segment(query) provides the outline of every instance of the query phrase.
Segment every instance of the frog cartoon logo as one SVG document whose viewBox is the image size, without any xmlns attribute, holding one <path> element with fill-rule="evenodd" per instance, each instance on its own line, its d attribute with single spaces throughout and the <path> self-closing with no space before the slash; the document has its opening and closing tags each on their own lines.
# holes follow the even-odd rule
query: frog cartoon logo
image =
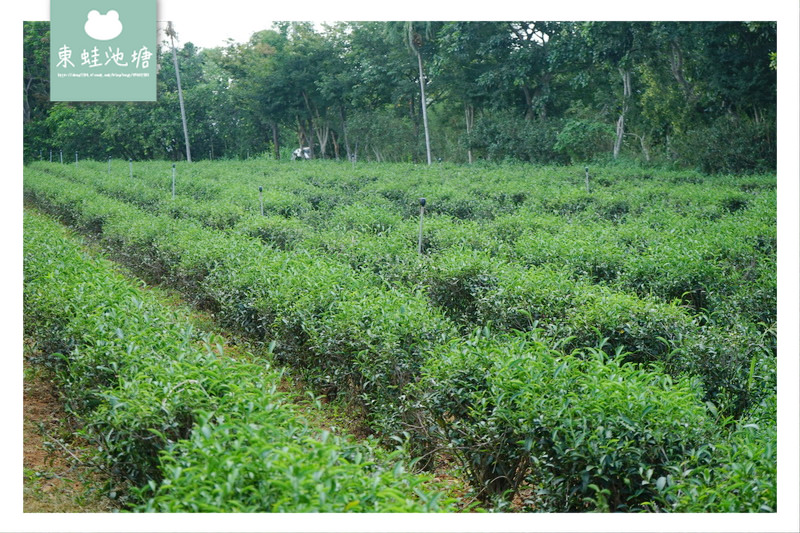
<svg viewBox="0 0 800 533">
<path fill-rule="evenodd" d="M 105 15 L 101 15 L 97 10 L 91 10 L 88 14 L 84 29 L 87 35 L 93 39 L 98 40 L 105 41 L 113 39 L 120 35 L 123 27 L 120 21 L 118 12 L 114 10 L 109 10 Z"/>
</svg>

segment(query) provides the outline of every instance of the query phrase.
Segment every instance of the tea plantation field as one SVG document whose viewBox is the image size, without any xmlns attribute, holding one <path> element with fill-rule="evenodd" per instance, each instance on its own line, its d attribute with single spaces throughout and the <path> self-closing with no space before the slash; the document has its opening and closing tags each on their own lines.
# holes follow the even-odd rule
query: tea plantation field
<svg viewBox="0 0 800 533">
<path fill-rule="evenodd" d="M 214 314 L 222 324 L 257 341 L 273 343 L 276 362 L 294 368 L 318 393 L 360 403 L 376 436 L 386 443 L 405 438 L 418 470 L 432 470 L 441 462 L 456 462 L 479 500 L 495 508 L 524 495 L 524 508 L 539 511 L 776 511 L 776 176 L 708 176 L 686 171 L 653 171 L 622 167 L 591 168 L 588 191 L 583 167 L 476 166 L 254 161 L 181 163 L 175 168 L 164 162 L 31 163 L 24 170 L 25 201 L 93 239 L 113 257 L 144 278 L 179 290 L 187 300 Z M 188 408 L 198 396 L 179 384 L 153 386 L 153 403 L 168 402 L 177 421 L 169 436 L 137 406 L 104 393 L 80 399 L 86 410 L 104 409 L 138 432 L 156 435 L 152 447 L 109 446 L 118 463 L 147 465 L 134 476 L 149 492 L 148 510 L 169 510 L 183 461 L 193 461 L 205 474 L 173 500 L 200 502 L 195 510 L 219 509 L 201 483 L 237 464 L 248 471 L 238 491 L 265 491 L 266 459 L 244 453 L 215 468 L 208 448 L 228 448 L 235 432 L 237 450 L 262 437 L 228 426 L 240 418 L 257 417 L 270 406 L 233 398 L 256 377 L 220 377 L 213 413 Z M 122 370 L 102 358 L 117 326 L 64 326 L 51 318 L 62 290 L 83 294 L 96 287 L 91 273 L 73 265 L 63 288 L 28 293 L 28 267 L 45 241 L 26 241 L 26 319 L 44 345 L 49 337 L 75 375 L 75 386 L 88 379 L 103 391 Z M 354 510 L 449 510 L 403 469 L 372 472 L 363 468 L 364 486 L 353 488 Z M 141 340 L 180 343 L 180 333 L 156 327 L 141 334 Z M 135 376 L 161 349 L 159 344 L 144 354 L 125 357 Z M 156 443 L 178 450 L 179 457 L 159 468 Z M 356 493 L 377 479 L 388 486 L 360 500 Z M 157 364 L 172 368 L 185 356 L 165 352 Z M 292 430 L 276 424 L 282 439 L 293 443 Z M 315 498 L 307 498 L 296 510 L 314 510 Z M 322 453 L 309 448 L 287 446 L 295 453 Z M 319 510 L 352 510 L 323 504 L 317 501 Z M 346 460 L 346 468 L 358 469 L 363 462 Z M 159 400 L 159 390 L 181 389 Z M 420 234 L 420 198 L 426 199 Z M 104 308 L 102 290 L 92 307 Z M 97 353 L 87 361 L 86 345 Z"/>
</svg>

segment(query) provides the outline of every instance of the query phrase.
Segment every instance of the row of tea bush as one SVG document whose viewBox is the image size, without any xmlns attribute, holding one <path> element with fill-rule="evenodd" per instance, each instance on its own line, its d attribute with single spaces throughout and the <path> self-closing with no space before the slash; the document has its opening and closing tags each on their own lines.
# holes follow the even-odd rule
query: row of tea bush
<svg viewBox="0 0 800 533">
<path fill-rule="evenodd" d="M 80 244 L 47 218 L 25 214 L 24 312 L 26 333 L 36 340 L 58 376 L 69 410 L 81 416 L 84 435 L 100 449 L 98 456 L 109 470 L 134 484 L 128 502 L 134 510 L 168 512 L 428 512 L 452 508 L 426 476 L 409 473 L 399 452 L 389 453 L 374 445 L 328 434 L 309 425 L 284 393 L 278 392 L 281 374 L 268 363 L 241 362 L 224 353 L 214 340 L 193 330 L 187 318 L 161 305 L 132 282 L 116 272 L 110 263 L 87 256 Z"/>
<path fill-rule="evenodd" d="M 465 331 L 487 323 L 500 330 L 527 329 L 537 325 L 546 329 L 554 340 L 567 339 L 566 350 L 596 344 L 605 339 L 608 354 L 620 347 L 631 353 L 630 360 L 642 362 L 661 360 L 672 375 L 691 373 L 702 376 L 708 396 L 723 412 L 737 416 L 771 390 L 774 382 L 774 347 L 775 270 L 758 263 L 767 280 L 760 292 L 746 270 L 731 268 L 723 282 L 739 275 L 749 292 L 721 300 L 738 312 L 756 305 L 767 321 L 760 326 L 746 320 L 712 320 L 699 324 L 676 298 L 666 302 L 646 290 L 637 296 L 626 283 L 604 284 L 589 276 L 575 276 L 571 262 L 555 259 L 542 262 L 526 260 L 475 249 L 470 243 L 458 242 L 420 258 L 400 231 L 378 236 L 361 233 L 320 232 L 319 246 L 276 246 L 274 233 L 266 240 L 263 230 L 275 217 L 261 217 L 247 228 L 238 223 L 230 233 L 203 229 L 201 221 L 162 214 L 138 227 L 146 234 L 136 237 L 135 245 L 119 247 L 135 267 L 145 265 L 158 276 L 166 275 L 202 302 L 230 317 L 230 322 L 259 336 L 271 335 L 296 348 L 285 353 L 299 354 L 301 366 L 311 369 L 329 388 L 374 383 L 373 377 L 352 375 L 350 357 L 337 355 L 344 345 L 341 339 L 332 342 L 313 333 L 316 343 L 310 350 L 319 355 L 307 360 L 309 330 L 323 309 L 335 302 L 334 294 L 356 286 L 360 292 L 370 285 L 379 297 L 354 295 L 353 301 L 393 300 L 392 310 L 407 305 L 429 316 L 422 323 L 440 322 L 441 313 Z M 686 251 L 676 251 L 668 261 L 627 253 L 629 264 L 650 264 L 644 271 L 652 286 L 670 279 L 657 269 L 693 272 L 719 272 L 700 256 L 694 264 Z M 385 342 L 396 343 L 403 335 L 384 335 L 382 349 L 396 354 L 374 359 L 392 361 L 404 350 L 406 363 L 396 365 L 415 371 L 421 349 L 389 349 Z M 523 237 L 527 258 L 565 240 L 564 235 L 547 233 L 549 239 L 537 235 L 535 248 Z M 344 324 L 369 324 L 351 316 L 330 320 Z M 80 186 L 73 194 L 78 209 L 84 209 Z M 130 233 L 129 222 L 143 216 L 133 215 L 124 219 L 123 231 Z M 760 235 L 769 208 L 757 217 Z M 297 301 L 308 301 L 309 309 L 290 308 Z M 206 281 L 211 268 L 228 265 Z M 327 329 L 325 335 L 336 339 L 339 328 Z M 408 318 L 395 313 L 392 320 L 407 324 Z M 582 252 L 582 248 L 569 248 L 569 236 L 561 249 Z M 727 240 L 734 241 L 747 230 L 740 229 Z M 439 324 L 432 331 L 445 331 L 451 326 Z M 256 235 L 267 247 L 246 238 Z M 226 252 L 227 243 L 232 243 L 237 252 Z M 282 269 L 292 274 L 289 278 L 276 273 Z M 661 257 L 672 247 L 659 247 Z M 48 177 L 30 170 L 45 183 Z M 55 194 L 57 178 L 49 178 Z M 421 341 L 422 337 L 407 336 L 408 341 Z M 433 309 L 424 311 L 426 297 Z M 205 244 L 187 246 L 187 240 Z M 388 398 L 382 397 L 376 404 L 383 405 Z M 348 351 L 358 344 L 348 341 Z M 388 388 L 397 393 L 396 382 Z M 235 262 L 232 257 L 251 258 Z"/>
<path fill-rule="evenodd" d="M 324 255 L 265 246 L 257 239 L 204 227 L 192 221 L 147 214 L 130 205 L 106 197 L 91 188 L 29 170 L 25 184 L 28 198 L 79 228 L 92 233 L 130 263 L 184 290 L 189 296 L 215 310 L 223 319 L 256 337 L 279 341 L 284 359 L 306 370 L 316 384 L 358 393 L 369 408 L 376 428 L 386 435 L 409 429 L 421 450 L 437 449 L 437 435 L 445 435 L 443 443 L 467 465 L 483 465 L 484 473 L 471 475 L 476 488 L 484 495 L 519 489 L 518 473 L 555 492 L 546 504 L 555 509 L 647 508 L 648 502 L 667 510 L 682 500 L 666 496 L 675 484 L 669 473 L 696 454 L 694 445 L 712 447 L 714 441 L 726 442 L 725 416 L 734 413 L 747 420 L 748 412 L 774 396 L 774 355 L 758 343 L 733 353 L 727 347 L 737 345 L 731 331 L 711 327 L 697 328 L 684 310 L 575 280 L 563 272 L 529 269 L 506 263 L 500 271 L 504 283 L 483 275 L 480 268 L 463 270 L 463 253 L 452 252 L 452 260 L 426 266 L 426 292 L 385 285 L 380 277 Z M 457 328 L 469 314 L 513 311 L 513 287 L 519 287 L 518 312 L 507 315 L 528 320 L 528 335 L 538 336 L 565 361 L 598 361 L 611 369 L 593 389 L 613 391 L 620 378 L 612 372 L 614 366 L 639 376 L 623 388 L 624 396 L 667 397 L 673 392 L 687 404 L 672 413 L 704 413 L 686 445 L 666 445 L 662 437 L 643 441 L 641 450 L 618 459 L 601 477 L 592 477 L 597 465 L 566 456 L 554 457 L 547 445 L 517 447 L 515 421 L 506 417 L 476 421 L 475 443 L 465 446 L 457 438 L 466 422 L 428 398 L 454 393 L 467 399 L 472 393 L 455 380 L 433 379 L 434 389 L 415 388 L 424 375 L 443 360 L 455 370 L 466 365 L 446 355 L 453 345 L 466 341 Z M 624 413 L 625 403 L 616 400 L 592 406 L 598 417 L 613 425 L 626 424 L 648 433 L 648 411 L 635 423 Z M 512 437 L 488 454 L 466 455 L 496 432 Z M 552 470 L 533 467 L 549 462 L 568 472 L 568 481 L 558 484 Z M 559 386 L 546 391 L 552 402 L 569 401 L 569 390 Z M 696 382 L 669 380 L 665 367 L 677 378 L 683 374 L 702 375 L 706 391 Z M 564 451 L 587 441 L 585 433 L 568 433 Z M 545 315 L 533 317 L 540 304 L 529 298 L 541 284 Z M 523 466 L 513 477 L 505 464 L 524 456 Z M 527 362 L 536 351 L 525 345 L 516 359 Z M 711 398 L 724 410 L 720 418 L 706 414 L 719 408 L 701 401 Z M 548 329 L 534 326 L 551 315 L 558 327 Z M 709 463 L 724 469 L 724 458 L 712 453 Z M 603 340 L 610 337 L 619 345 L 620 358 L 605 359 L 619 350 Z M 498 314 L 499 329 L 518 327 Z M 486 385 L 477 378 L 476 394 L 486 397 Z M 645 476 L 632 483 L 630 472 L 640 470 Z M 430 428 L 443 424 L 454 431 L 433 432 Z M 472 263 L 491 265 L 491 257 L 478 258 Z M 487 404 L 492 411 L 501 408 L 499 400 Z M 499 337 L 491 341 L 505 347 L 509 342 Z M 593 354 L 586 345 L 607 348 Z M 635 430 L 628 447 L 642 435 Z M 663 341 L 652 342 L 661 330 Z M 547 427 L 558 429 L 554 418 Z M 529 424 L 523 432 L 536 433 Z M 646 366 L 655 360 L 660 367 Z"/>
<path fill-rule="evenodd" d="M 306 168 L 276 165 L 262 169 L 252 164 L 183 167 L 182 188 L 175 199 L 170 198 L 168 174 L 162 164 L 139 163 L 134 179 L 116 169 L 110 175 L 91 162 L 78 167 L 38 163 L 35 168 L 96 187 L 102 193 L 154 212 L 255 236 L 274 246 L 295 249 L 314 249 L 336 254 L 356 268 L 373 270 L 393 282 L 408 282 L 415 262 L 418 205 L 416 195 L 428 196 L 423 248 L 428 255 L 466 246 L 512 262 L 533 266 L 549 264 L 568 267 L 574 277 L 583 277 L 643 296 L 652 295 L 667 302 L 677 299 L 694 312 L 725 326 L 747 321 L 764 331 L 774 324 L 776 305 L 776 201 L 774 177 L 707 177 L 669 173 L 657 177 L 620 172 L 600 178 L 606 185 L 587 194 L 570 176 L 571 169 L 545 168 L 527 176 L 514 167 L 499 167 L 496 173 L 461 170 L 423 170 L 412 167 L 375 168 L 376 175 L 348 172 L 346 166 L 331 164 Z M 492 217 L 464 217 L 446 206 L 455 197 L 488 203 Z M 257 187 L 259 182 L 269 182 L 263 193 L 265 217 L 259 216 Z"/>
</svg>

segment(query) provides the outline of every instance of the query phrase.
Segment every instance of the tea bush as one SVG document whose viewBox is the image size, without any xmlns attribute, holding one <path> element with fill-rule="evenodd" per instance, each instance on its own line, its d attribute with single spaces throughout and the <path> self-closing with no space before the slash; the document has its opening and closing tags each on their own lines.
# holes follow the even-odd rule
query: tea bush
<svg viewBox="0 0 800 533">
<path fill-rule="evenodd" d="M 445 215 L 431 215 L 424 218 L 423 252 L 428 254 L 453 248 L 471 248 L 477 250 L 492 249 L 493 243 L 479 223 L 467 220 L 457 220 Z M 418 231 L 418 223 L 409 225 Z"/>
<path fill-rule="evenodd" d="M 288 250 L 293 249 L 311 233 L 311 228 L 301 221 L 295 218 L 287 218 L 277 215 L 264 216 L 256 215 L 251 215 L 241 218 L 233 229 L 236 232 L 260 239 L 264 243 L 280 249 Z"/>
<path fill-rule="evenodd" d="M 575 306 L 567 311 L 565 319 L 566 329 L 563 331 L 573 337 L 567 346 L 573 348 L 595 345 L 604 338 L 607 343 L 606 352 L 610 354 L 619 347 L 629 353 L 627 360 L 638 362 L 650 362 L 663 360 L 681 340 L 693 330 L 693 322 L 681 308 L 626 294 L 613 291 L 594 285 L 590 290 L 584 290 Z"/>
<path fill-rule="evenodd" d="M 445 311 L 451 319 L 468 326 L 478 321 L 479 301 L 496 286 L 497 280 L 492 259 L 488 254 L 460 248 L 452 248 L 431 258 L 427 265 L 424 282 L 431 302 Z"/>
<path fill-rule="evenodd" d="M 207 415 L 200 419 L 189 439 L 179 442 L 170 454 L 162 456 L 163 481 L 142 491 L 140 497 L 145 500 L 136 510 L 151 512 L 433 512 L 450 509 L 450 502 L 424 486 L 426 477 L 408 474 L 397 456 L 382 453 L 374 447 L 352 444 L 324 433 L 318 437 L 291 418 L 291 412 L 275 402 L 273 392 L 266 395 L 251 395 L 247 403 L 240 401 L 231 406 L 228 419 L 211 420 Z M 246 425 L 237 420 L 248 420 Z"/>
<path fill-rule="evenodd" d="M 314 360 L 307 363 L 312 375 L 350 394 L 360 393 L 377 429 L 382 430 L 385 435 L 397 434 L 399 406 L 404 387 L 417 379 L 424 354 L 435 346 L 456 335 L 453 325 L 440 314 L 430 309 L 424 295 L 406 295 L 373 287 L 342 294 L 327 313 L 318 320 L 308 322 L 309 344 Z"/>
<path fill-rule="evenodd" d="M 513 256 L 528 265 L 537 266 L 555 263 L 569 267 L 576 277 L 588 277 L 597 282 L 610 282 L 617 279 L 624 267 L 627 249 L 618 242 L 617 231 L 604 225 L 594 223 L 592 224 L 570 224 L 556 232 L 526 231 L 514 242 Z"/>
<path fill-rule="evenodd" d="M 230 260 L 215 269 L 204 283 L 204 291 L 219 305 L 219 314 L 227 323 L 261 339 L 274 336 L 278 341 L 279 347 L 288 349 L 292 358 L 303 356 L 307 341 L 309 324 L 321 317 L 334 303 L 341 292 L 353 288 L 358 282 L 350 268 L 330 259 L 312 257 L 306 254 L 287 255 L 280 253 L 266 254 L 258 251 L 254 254 L 233 254 Z M 303 359 L 296 359 L 295 363 L 301 363 Z"/>
<path fill-rule="evenodd" d="M 553 494 L 541 492 L 538 505 L 556 509 L 620 509 L 673 510 L 690 503 L 668 491 L 683 473 L 669 468 L 695 460 L 714 444 L 713 465 L 721 465 L 735 433 L 719 432 L 704 440 L 688 430 L 670 426 L 673 415 L 664 411 L 664 427 L 700 446 L 681 450 L 669 440 L 669 460 L 624 444 L 614 458 L 613 475 L 592 477 L 605 461 L 580 447 L 596 437 L 578 433 L 578 418 L 562 423 L 545 415 L 550 441 L 541 436 L 539 464 L 520 442 L 537 428 L 513 393 L 476 396 L 476 407 L 442 420 L 455 432 L 447 438 L 432 399 L 442 403 L 452 380 L 464 394 L 501 385 L 477 371 L 459 377 L 439 368 L 443 382 L 422 378 L 437 369 L 435 359 L 464 343 L 467 333 L 486 324 L 497 333 L 479 342 L 464 368 L 490 368 L 496 352 L 550 353 L 528 371 L 546 377 L 545 362 L 598 374 L 598 400 L 621 406 L 613 376 L 623 376 L 648 399 L 661 391 L 671 406 L 673 388 L 645 378 L 675 380 L 692 390 L 691 408 L 707 409 L 712 425 L 731 427 L 745 420 L 754 407 L 774 397 L 776 360 L 776 200 L 774 176 L 706 176 L 692 171 L 656 171 L 631 165 L 593 166 L 587 194 L 583 166 L 534 168 L 521 165 L 373 165 L 312 161 L 305 165 L 260 161 L 178 165 L 177 199 L 171 200 L 169 167 L 157 162 L 136 163 L 132 180 L 126 162 L 113 162 L 110 175 L 104 163 L 81 162 L 81 166 L 34 163 L 25 168 L 25 199 L 85 233 L 140 275 L 176 288 L 228 325 L 262 342 L 273 341 L 275 357 L 298 368 L 318 392 L 357 398 L 368 408 L 369 421 L 383 439 L 406 429 L 416 453 L 435 455 L 439 445 L 468 435 L 474 446 L 462 456 L 477 491 L 499 494 L 533 481 L 537 489 L 555 487 Z M 589 377 L 559 388 L 587 423 L 597 415 L 624 434 L 626 430 L 613 408 L 600 416 L 594 405 L 571 397 Z M 59 321 L 30 311 L 57 353 L 76 346 Z M 629 436 L 660 435 L 659 422 L 641 414 Z M 417 253 L 419 197 L 427 197 L 422 255 Z M 506 420 L 488 415 L 500 404 L 520 411 Z M 516 349 L 505 335 L 515 331 L 531 346 Z M 630 477 L 636 458 L 654 466 Z M 258 187 L 264 186 L 265 217 L 259 215 Z M 530 409 L 559 409 L 561 404 L 529 404 Z M 99 372 L 86 378 L 109 381 L 111 374 Z M 494 442 L 494 456 L 476 443 Z M 754 444 L 770 437 L 757 432 Z"/>
<path fill-rule="evenodd" d="M 456 341 L 429 358 L 423 368 L 423 377 L 414 389 L 420 402 L 431 415 L 432 435 L 462 461 L 476 485 L 488 494 L 516 491 L 529 474 L 543 505 L 550 511 L 611 510 L 637 510 L 658 496 L 656 480 L 669 474 L 669 468 L 683 461 L 690 450 L 708 442 L 712 427 L 696 380 L 673 380 L 657 367 L 637 367 L 593 349 L 584 354 L 560 355 L 534 337 L 516 336 L 505 339 L 476 335 L 464 341 Z"/>
<path fill-rule="evenodd" d="M 346 262 L 353 270 L 373 274 L 391 286 L 406 286 L 410 287 L 419 282 L 421 265 L 421 259 L 417 251 L 417 233 L 411 224 L 403 223 L 399 227 L 380 235 L 360 232 L 343 232 L 335 229 L 318 231 L 302 243 L 305 248 L 319 250 L 330 256 Z"/>
<path fill-rule="evenodd" d="M 721 434 L 719 439 L 700 448 L 679 464 L 672 467 L 669 481 L 663 489 L 662 497 L 669 503 L 672 511 L 687 513 L 716 512 L 777 512 L 777 471 L 776 467 L 777 443 L 777 429 L 776 425 L 777 401 L 774 395 L 754 407 L 727 432 Z"/>
<path fill-rule="evenodd" d="M 750 407 L 775 394 L 777 389 L 777 380 L 774 330 L 758 334 L 753 326 L 740 325 L 735 327 L 721 328 L 713 326 L 704 326 L 691 333 L 672 355 L 670 365 L 675 373 L 691 373 L 700 377 L 707 392 L 706 399 L 712 402 L 722 414 L 738 418 Z"/>
<path fill-rule="evenodd" d="M 708 292 L 720 285 L 719 271 L 710 260 L 710 252 L 705 252 L 694 243 L 685 239 L 659 239 L 663 242 L 652 243 L 648 254 L 630 257 L 626 260 L 621 280 L 623 284 L 640 295 L 652 294 L 666 301 L 679 300 L 697 311 L 706 307 Z"/>
<path fill-rule="evenodd" d="M 199 205 L 194 199 L 183 197 L 177 197 L 173 200 L 165 201 L 158 205 L 158 212 L 176 219 L 188 218 L 196 220 L 205 226 L 217 229 L 226 229 L 234 226 L 245 214 L 244 210 L 240 207 L 224 200 L 206 201 Z"/>
<path fill-rule="evenodd" d="M 386 419 L 378 410 L 388 413 L 406 380 L 413 379 L 418 365 L 418 355 L 426 346 L 426 338 L 451 334 L 451 326 L 435 313 L 428 312 L 424 300 L 415 306 L 407 296 L 398 296 L 378 286 L 369 276 L 357 276 L 347 266 L 331 259 L 300 253 L 289 254 L 267 249 L 248 237 L 236 235 L 224 235 L 199 226 L 173 224 L 169 231 L 155 237 L 151 243 L 164 279 L 179 288 L 195 301 L 219 314 L 224 321 L 260 339 L 276 336 L 279 340 L 279 354 L 287 361 L 307 370 L 309 380 L 328 390 L 340 390 L 363 397 L 366 405 L 375 407 L 376 420 Z M 337 324 L 342 315 L 327 313 L 331 307 L 346 308 L 349 304 L 370 305 L 371 312 L 362 311 L 358 322 Z M 408 309 L 415 309 L 418 317 L 406 333 L 398 333 L 395 321 L 409 316 Z M 384 312 L 386 324 L 380 327 L 362 322 L 373 313 L 378 317 Z M 380 377 L 391 373 L 393 379 L 387 386 Z M 408 370 L 388 371 L 392 365 Z M 96 196 L 97 204 L 104 201 Z"/>
<path fill-rule="evenodd" d="M 427 478 L 407 473 L 401 455 L 377 451 L 372 444 L 356 444 L 311 429 L 277 389 L 281 375 L 267 366 L 238 362 L 211 347 L 216 344 L 210 337 L 198 337 L 186 320 L 152 303 L 108 265 L 89 258 L 50 221 L 25 214 L 25 299 L 26 330 L 35 337 L 58 332 L 65 350 L 60 354 L 63 364 L 59 373 L 70 405 L 85 421 L 84 435 L 98 445 L 99 455 L 112 471 L 143 487 L 130 495 L 140 500 L 139 511 L 336 511 L 404 512 L 446 510 L 450 504 L 429 488 Z"/>
<path fill-rule="evenodd" d="M 215 407 L 225 392 L 203 386 L 203 377 L 197 371 L 226 365 L 229 360 L 218 360 L 213 353 L 195 348 L 198 337 L 186 323 L 180 323 L 169 313 L 145 303 L 133 286 L 106 266 L 92 262 L 73 244 L 63 238 L 56 224 L 26 216 L 25 314 L 38 320 L 33 323 L 33 335 L 38 338 L 37 327 L 44 315 L 49 322 L 58 322 L 65 350 L 61 355 L 63 362 L 60 374 L 71 410 L 87 415 L 87 427 L 101 443 L 105 458 L 119 473 L 136 482 L 142 482 L 157 475 L 155 467 L 158 451 L 188 434 L 192 424 L 191 409 L 203 406 Z M 184 386 L 167 393 L 174 386 L 183 382 Z M 227 369 L 219 368 L 222 376 Z"/>
<path fill-rule="evenodd" d="M 381 202 L 377 199 L 368 204 L 359 202 L 339 207 L 332 212 L 326 222 L 326 226 L 335 228 L 340 232 L 346 233 L 352 231 L 377 234 L 379 235 L 389 231 L 401 223 L 401 217 L 392 211 L 390 202 Z"/>
</svg>

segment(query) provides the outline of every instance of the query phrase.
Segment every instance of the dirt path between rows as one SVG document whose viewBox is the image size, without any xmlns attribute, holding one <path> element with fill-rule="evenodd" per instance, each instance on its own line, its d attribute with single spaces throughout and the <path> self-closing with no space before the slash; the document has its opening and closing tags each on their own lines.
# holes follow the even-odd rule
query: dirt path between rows
<svg viewBox="0 0 800 533">
<path fill-rule="evenodd" d="M 82 442 L 73 435 L 74 423 L 64 410 L 55 385 L 46 370 L 27 361 L 34 345 L 26 339 L 25 351 L 23 397 L 23 511 L 29 513 L 112 512 L 119 506 L 108 496 L 109 490 L 106 478 L 87 465 L 86 443 Z"/>
</svg>

